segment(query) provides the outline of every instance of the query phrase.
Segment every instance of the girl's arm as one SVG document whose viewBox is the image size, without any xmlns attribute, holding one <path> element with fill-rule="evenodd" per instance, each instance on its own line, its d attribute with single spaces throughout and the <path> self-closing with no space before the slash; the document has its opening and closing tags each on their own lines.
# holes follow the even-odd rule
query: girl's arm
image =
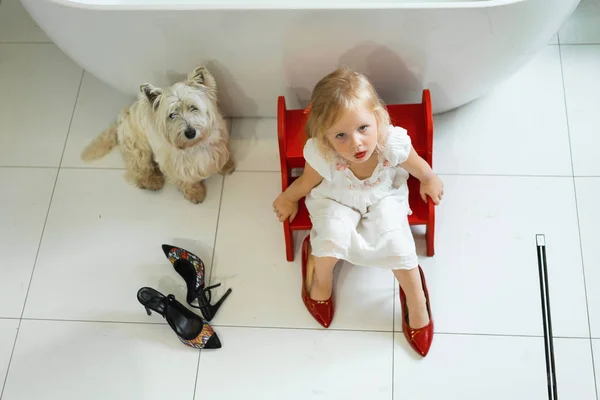
<svg viewBox="0 0 600 400">
<path fill-rule="evenodd" d="M 323 178 L 319 175 L 315 169 L 311 167 L 309 163 L 305 163 L 305 167 L 302 175 L 295 180 L 286 190 L 277 197 L 273 204 L 273 208 L 281 223 L 282 222 L 289 217 L 291 222 L 296 216 L 298 209 L 298 201 L 305 196 L 315 187 L 320 184 Z"/>
<path fill-rule="evenodd" d="M 420 182 L 427 181 L 434 179 L 436 176 L 427 162 L 420 156 L 418 154 L 415 149 L 411 145 L 411 150 L 408 158 L 403 164 L 399 165 L 404 169 L 410 174 L 419 180 Z"/>
<path fill-rule="evenodd" d="M 309 163 L 305 163 L 305 167 L 302 175 L 295 180 L 282 194 L 286 200 L 293 202 L 297 202 L 304 197 L 315 187 L 320 184 L 323 178 L 319 175 L 315 169 L 311 167 Z"/>
<path fill-rule="evenodd" d="M 435 174 L 427 162 L 423 158 L 419 156 L 415 149 L 411 145 L 411 150 L 408 159 L 400 165 L 410 174 L 420 181 L 420 192 L 422 199 L 426 202 L 427 200 L 426 195 L 430 196 L 437 206 L 443 197 L 443 183 L 439 177 Z"/>
</svg>

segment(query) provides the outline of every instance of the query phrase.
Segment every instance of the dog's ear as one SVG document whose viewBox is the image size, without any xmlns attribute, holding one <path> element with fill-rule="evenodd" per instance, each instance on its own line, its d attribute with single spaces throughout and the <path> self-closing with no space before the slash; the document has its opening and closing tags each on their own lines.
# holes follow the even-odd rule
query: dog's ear
<svg viewBox="0 0 600 400">
<path fill-rule="evenodd" d="M 147 83 L 140 86 L 140 90 L 146 97 L 152 106 L 155 111 L 159 105 L 162 92 L 161 88 L 157 88 L 148 83 Z"/>
<path fill-rule="evenodd" d="M 216 82 L 213 76 L 205 66 L 201 66 L 196 68 L 193 72 L 188 75 L 188 84 L 192 86 L 204 86 L 212 90 L 216 90 Z"/>
</svg>

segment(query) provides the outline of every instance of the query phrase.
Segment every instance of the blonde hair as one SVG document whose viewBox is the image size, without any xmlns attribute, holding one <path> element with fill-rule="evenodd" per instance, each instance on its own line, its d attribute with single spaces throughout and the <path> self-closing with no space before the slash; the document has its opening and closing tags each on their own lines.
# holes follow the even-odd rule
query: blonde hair
<svg viewBox="0 0 600 400">
<path fill-rule="evenodd" d="M 326 132 L 343 117 L 345 113 L 357 106 L 363 106 L 373 112 L 377 121 L 378 129 L 377 147 L 380 152 L 387 141 L 387 130 L 390 123 L 390 118 L 384 103 L 366 76 L 345 67 L 341 67 L 321 79 L 314 88 L 309 105 L 307 109 L 308 116 L 305 126 L 307 137 L 315 139 L 317 146 L 323 156 L 329 159 L 336 153 L 326 136 Z"/>
</svg>

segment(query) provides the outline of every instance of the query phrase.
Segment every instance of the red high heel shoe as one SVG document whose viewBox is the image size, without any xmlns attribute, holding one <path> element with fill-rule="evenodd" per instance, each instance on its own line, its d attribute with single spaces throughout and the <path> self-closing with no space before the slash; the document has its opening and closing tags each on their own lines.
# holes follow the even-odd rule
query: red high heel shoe
<svg viewBox="0 0 600 400">
<path fill-rule="evenodd" d="M 310 254 L 309 250 L 310 246 L 310 240 L 308 235 L 303 242 L 302 251 L 302 299 L 308 311 L 318 323 L 327 329 L 330 325 L 334 315 L 334 307 L 333 292 L 329 299 L 321 301 L 311 299 L 306 287 L 307 269 L 308 258 Z"/>
<path fill-rule="evenodd" d="M 402 310 L 402 327 L 404 335 L 412 348 L 423 357 L 427 355 L 433 339 L 434 329 L 429 297 L 424 274 L 420 266 L 418 266 L 421 278 L 423 289 L 426 299 L 427 309 L 429 316 L 429 324 L 421 328 L 414 329 L 409 326 L 408 309 L 406 305 L 406 298 L 401 286 L 400 289 L 400 298 Z"/>
</svg>

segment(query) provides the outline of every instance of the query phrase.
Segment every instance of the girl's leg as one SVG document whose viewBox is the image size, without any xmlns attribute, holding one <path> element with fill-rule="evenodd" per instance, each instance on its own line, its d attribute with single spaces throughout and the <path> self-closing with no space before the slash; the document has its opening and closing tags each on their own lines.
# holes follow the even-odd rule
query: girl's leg
<svg viewBox="0 0 600 400">
<path fill-rule="evenodd" d="M 313 300 L 328 300 L 331 296 L 333 285 L 333 272 L 338 259 L 331 257 L 314 257 L 313 255 L 309 255 L 307 266 L 307 276 L 306 283 L 308 292 Z"/>
<path fill-rule="evenodd" d="M 332 293 L 334 268 L 339 259 L 335 257 L 316 257 L 312 255 L 312 240 L 315 240 L 314 244 L 318 254 L 343 254 L 351 244 L 352 238 L 352 231 L 355 230 L 361 218 L 361 214 L 355 210 L 331 199 L 308 197 L 306 205 L 311 216 L 312 230 L 309 237 L 306 282 L 306 288 L 310 298 L 316 301 L 324 301 L 330 299 Z"/>
<path fill-rule="evenodd" d="M 406 296 L 406 303 L 408 310 L 409 322 L 409 326 L 414 329 L 418 329 L 426 326 L 429 322 L 429 316 L 426 304 L 426 298 L 424 293 L 420 274 L 418 268 L 414 268 L 410 269 L 399 269 L 393 270 L 394 274 L 399 282 Z"/>
</svg>

